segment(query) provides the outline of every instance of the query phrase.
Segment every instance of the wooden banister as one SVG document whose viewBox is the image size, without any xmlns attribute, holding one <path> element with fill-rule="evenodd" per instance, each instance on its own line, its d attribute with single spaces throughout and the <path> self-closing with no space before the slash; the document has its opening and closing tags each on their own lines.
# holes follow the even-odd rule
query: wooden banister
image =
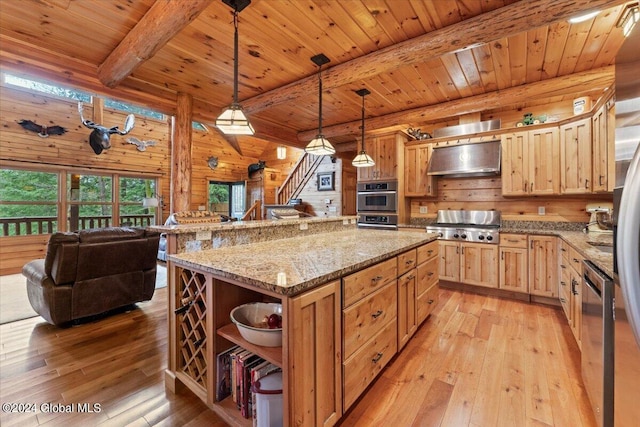
<svg viewBox="0 0 640 427">
<path fill-rule="evenodd" d="M 276 196 L 276 204 L 287 204 L 289 200 L 296 197 L 300 193 L 315 171 L 322 160 L 322 156 L 309 155 L 308 153 L 304 153 L 299 159 L 281 186 L 277 189 Z"/>
<path fill-rule="evenodd" d="M 262 204 L 260 200 L 256 200 L 252 206 L 248 209 L 241 219 L 242 221 L 251 220 L 261 220 L 262 218 Z"/>
</svg>

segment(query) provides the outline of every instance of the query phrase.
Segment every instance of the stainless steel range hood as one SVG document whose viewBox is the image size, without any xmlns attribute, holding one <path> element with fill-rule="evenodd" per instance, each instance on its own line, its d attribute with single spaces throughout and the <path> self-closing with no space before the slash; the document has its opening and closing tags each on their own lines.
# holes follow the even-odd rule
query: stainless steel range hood
<svg viewBox="0 0 640 427">
<path fill-rule="evenodd" d="M 500 174 L 501 154 L 501 149 L 500 140 L 481 143 L 439 147 L 433 149 L 433 153 L 428 168 L 428 175 L 455 177 L 495 176 Z"/>
</svg>

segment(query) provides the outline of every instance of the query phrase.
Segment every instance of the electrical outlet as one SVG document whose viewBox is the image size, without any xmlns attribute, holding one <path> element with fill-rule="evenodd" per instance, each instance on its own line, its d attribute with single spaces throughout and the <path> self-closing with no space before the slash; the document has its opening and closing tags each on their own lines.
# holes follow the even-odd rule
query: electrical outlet
<svg viewBox="0 0 640 427">
<path fill-rule="evenodd" d="M 326 199 L 324 200 L 325 204 L 331 204 L 331 199 Z"/>
<path fill-rule="evenodd" d="M 337 207 L 335 206 L 330 206 L 329 208 L 329 212 L 337 212 Z"/>
<path fill-rule="evenodd" d="M 427 214 L 428 212 L 428 207 L 426 206 L 420 206 L 419 210 L 420 214 Z"/>
<path fill-rule="evenodd" d="M 306 222 L 301 222 L 299 226 L 300 230 L 303 231 L 308 229 L 308 223 Z"/>
<path fill-rule="evenodd" d="M 543 206 L 539 206 L 538 209 L 538 215 L 545 215 L 545 207 Z"/>
</svg>

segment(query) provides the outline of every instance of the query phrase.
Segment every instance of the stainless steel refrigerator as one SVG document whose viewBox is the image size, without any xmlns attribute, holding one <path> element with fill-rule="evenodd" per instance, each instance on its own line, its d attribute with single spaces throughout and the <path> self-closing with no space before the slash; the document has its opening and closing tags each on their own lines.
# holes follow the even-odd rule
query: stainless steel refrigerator
<svg viewBox="0 0 640 427">
<path fill-rule="evenodd" d="M 615 146 L 616 156 L 616 187 L 614 191 L 614 299 L 614 315 L 615 319 L 614 334 L 614 423 L 615 427 L 640 427 L 640 31 L 639 24 L 626 40 L 616 58 L 616 101 L 615 105 L 616 121 Z"/>
</svg>

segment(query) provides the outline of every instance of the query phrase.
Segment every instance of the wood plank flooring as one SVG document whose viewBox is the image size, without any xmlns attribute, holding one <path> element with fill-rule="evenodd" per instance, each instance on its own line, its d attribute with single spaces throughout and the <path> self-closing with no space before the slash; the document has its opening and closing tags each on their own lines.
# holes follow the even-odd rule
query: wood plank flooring
<svg viewBox="0 0 640 427">
<path fill-rule="evenodd" d="M 433 314 L 361 399 L 343 419 L 341 426 L 548 426 L 595 426 L 580 377 L 579 352 L 561 309 L 441 289 L 441 299 Z M 2 403 L 36 403 L 37 412 L 20 414 L 0 413 L 0 422 L 2 426 L 169 426 L 225 426 L 223 422 L 198 399 L 189 393 L 174 395 L 164 390 L 164 373 L 167 355 L 166 288 L 157 290 L 152 301 L 138 304 L 138 309 L 86 324 L 60 330 L 37 317 L 0 326 L 0 399 Z M 99 403 L 101 411 L 94 413 L 45 413 L 39 409 L 42 403 Z"/>
</svg>

